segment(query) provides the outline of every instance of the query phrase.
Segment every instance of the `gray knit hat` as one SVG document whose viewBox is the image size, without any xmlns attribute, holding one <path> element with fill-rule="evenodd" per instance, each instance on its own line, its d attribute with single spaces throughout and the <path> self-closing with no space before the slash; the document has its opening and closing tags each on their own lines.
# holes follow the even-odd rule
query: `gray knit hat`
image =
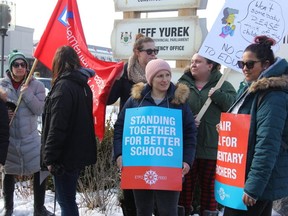
<svg viewBox="0 0 288 216">
<path fill-rule="evenodd" d="M 17 50 L 13 50 L 8 56 L 9 69 L 12 73 L 12 64 L 15 60 L 19 59 L 23 60 L 26 64 L 26 68 L 28 68 L 28 62 L 25 56 L 22 52 L 20 52 Z"/>
</svg>

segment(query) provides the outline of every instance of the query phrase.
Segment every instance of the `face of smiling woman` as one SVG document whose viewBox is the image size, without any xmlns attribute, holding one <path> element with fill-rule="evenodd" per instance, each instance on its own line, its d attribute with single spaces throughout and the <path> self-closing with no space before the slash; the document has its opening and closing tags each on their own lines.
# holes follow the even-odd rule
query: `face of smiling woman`
<svg viewBox="0 0 288 216">
<path fill-rule="evenodd" d="M 256 81 L 261 73 L 266 69 L 265 66 L 263 66 L 262 62 L 256 56 L 256 54 L 250 51 L 247 51 L 243 53 L 242 60 L 244 63 L 245 64 L 245 63 L 253 61 L 254 62 L 254 66 L 253 67 L 249 69 L 247 66 L 247 65 L 243 65 L 242 71 L 245 76 L 246 81 L 251 82 Z"/>
<path fill-rule="evenodd" d="M 165 70 L 161 70 L 163 71 L 159 71 L 154 77 L 152 81 L 152 84 L 153 92 L 158 93 L 163 93 L 167 91 L 170 85 L 171 80 L 171 76 L 170 72 L 169 72 Z"/>
</svg>

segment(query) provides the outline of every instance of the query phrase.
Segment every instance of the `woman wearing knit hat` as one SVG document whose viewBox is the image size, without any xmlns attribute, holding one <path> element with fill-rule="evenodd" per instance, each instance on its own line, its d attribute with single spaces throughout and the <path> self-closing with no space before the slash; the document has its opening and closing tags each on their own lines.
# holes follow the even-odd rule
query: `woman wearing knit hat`
<svg viewBox="0 0 288 216">
<path fill-rule="evenodd" d="M 183 166 L 182 173 L 183 175 L 187 174 L 193 162 L 196 148 L 196 128 L 192 112 L 186 102 L 189 92 L 187 86 L 181 84 L 176 87 L 171 81 L 171 69 L 168 63 L 161 59 L 150 60 L 145 69 L 146 74 L 147 84 L 141 83 L 135 84 L 132 89 L 130 98 L 128 99 L 119 115 L 114 127 L 114 155 L 120 170 L 122 169 L 122 143 L 125 115 L 126 109 L 151 106 L 164 108 L 168 110 L 175 109 L 181 110 L 182 114 L 183 144 Z M 173 216 L 177 215 L 177 206 L 180 192 L 171 190 L 141 190 L 135 189 L 133 190 L 138 216 L 152 216 L 154 203 L 155 202 L 160 216 Z M 155 136 L 160 136 L 160 134 L 155 134 Z"/>
<path fill-rule="evenodd" d="M 6 77 L 0 80 L 0 87 L 7 93 L 7 101 L 17 104 L 18 99 L 21 93 L 22 95 L 22 99 L 18 107 L 17 113 L 10 124 L 10 135 L 8 153 L 4 168 L 3 194 L 4 198 L 5 216 L 11 216 L 13 213 L 13 205 L 14 185 L 15 181 L 14 176 L 28 176 L 34 174 L 33 180 L 34 198 L 34 216 L 50 216 L 55 215 L 44 208 L 44 203 L 46 186 L 45 181 L 40 185 L 40 136 L 37 129 L 37 117 L 42 114 L 45 96 L 45 89 L 43 84 L 32 77 L 28 84 L 24 84 L 28 69 L 28 62 L 23 53 L 14 50 L 8 57 L 9 65 L 9 69 Z M 8 110 L 10 121 L 13 114 L 12 110 Z"/>
<path fill-rule="evenodd" d="M 114 103 L 120 98 L 120 111 L 121 111 L 125 103 L 130 96 L 131 87 L 136 83 L 142 82 L 146 83 L 145 72 L 145 68 L 148 62 L 153 59 L 156 59 L 156 55 L 158 54 L 158 50 L 155 46 L 155 43 L 153 39 L 145 36 L 141 34 L 137 34 L 133 48 L 133 55 L 129 58 L 128 62 L 124 66 L 124 71 L 120 78 L 114 84 L 110 92 L 109 99 L 108 97 L 107 105 L 110 105 Z M 124 216 L 136 216 L 136 209 L 134 200 L 132 190 L 123 190 L 123 198 L 120 198 L 121 207 L 123 212 Z"/>
<path fill-rule="evenodd" d="M 219 64 L 203 57 L 196 52 L 191 59 L 191 63 L 190 67 L 186 69 L 183 75 L 179 80 L 179 82 L 188 86 L 190 91 L 188 102 L 193 113 L 198 114 L 208 97 L 211 97 L 212 102 L 200 122 L 196 122 L 198 129 L 196 158 L 189 173 L 186 175 L 179 201 L 179 205 L 184 206 L 185 208 L 185 215 L 190 215 L 192 210 L 192 203 L 194 195 L 194 190 L 197 180 L 199 184 L 201 192 L 200 199 L 200 215 L 210 215 L 212 216 L 217 215 L 217 203 L 214 196 L 214 185 L 216 165 L 218 141 L 218 134 L 216 130 L 216 126 L 219 122 L 221 112 L 226 112 L 234 101 L 236 96 L 236 92 L 233 86 L 229 82 L 225 81 L 219 90 L 214 88 L 222 75 L 219 70 Z"/>
</svg>

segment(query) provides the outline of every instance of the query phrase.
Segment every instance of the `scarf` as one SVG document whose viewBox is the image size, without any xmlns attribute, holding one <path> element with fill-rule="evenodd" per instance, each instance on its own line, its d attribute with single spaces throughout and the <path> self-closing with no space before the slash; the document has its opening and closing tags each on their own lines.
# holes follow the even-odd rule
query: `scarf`
<svg viewBox="0 0 288 216">
<path fill-rule="evenodd" d="M 128 61 L 128 67 L 127 69 L 128 79 L 134 82 L 135 83 L 143 82 L 146 83 L 145 71 L 140 65 L 138 61 L 137 56 L 131 56 Z"/>
</svg>

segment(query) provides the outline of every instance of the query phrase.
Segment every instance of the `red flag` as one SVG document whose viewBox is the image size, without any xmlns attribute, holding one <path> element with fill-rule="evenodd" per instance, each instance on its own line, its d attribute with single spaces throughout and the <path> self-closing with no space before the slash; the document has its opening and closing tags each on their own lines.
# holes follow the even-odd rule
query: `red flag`
<svg viewBox="0 0 288 216">
<path fill-rule="evenodd" d="M 123 69 L 123 62 L 108 62 L 102 61 L 94 57 L 88 50 L 83 30 L 76 0 L 58 0 L 58 2 L 44 32 L 38 44 L 33 57 L 35 57 L 51 70 L 52 66 L 52 61 L 57 48 L 64 45 L 69 45 L 75 49 L 81 61 L 82 66 L 93 69 L 96 73 L 96 75 L 88 81 L 88 83 L 93 93 L 93 109 L 95 132 L 100 141 L 104 138 L 105 122 L 106 102 L 110 89 L 116 78 Z"/>
</svg>

